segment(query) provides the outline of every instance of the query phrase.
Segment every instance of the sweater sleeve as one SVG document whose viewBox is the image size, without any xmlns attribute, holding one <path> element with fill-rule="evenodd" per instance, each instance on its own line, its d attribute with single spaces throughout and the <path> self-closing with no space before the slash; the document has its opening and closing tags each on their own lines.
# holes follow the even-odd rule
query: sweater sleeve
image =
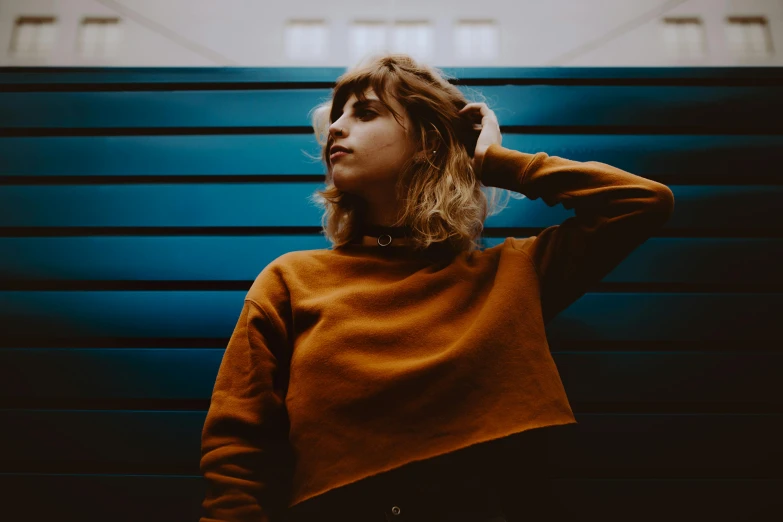
<svg viewBox="0 0 783 522">
<path fill-rule="evenodd" d="M 550 207 L 560 203 L 567 209 L 574 209 L 576 213 L 561 224 L 548 227 L 537 236 L 528 239 L 510 238 L 513 247 L 527 254 L 534 265 L 539 277 L 543 315 L 545 324 L 599 282 L 625 258 L 666 223 L 673 211 L 674 205 L 673 193 L 667 186 L 598 161 L 578 162 L 540 152 L 533 154 L 514 151 L 493 143 L 487 150 L 482 165 L 481 178 L 482 184 L 519 192 L 533 200 L 540 198 Z"/>
<path fill-rule="evenodd" d="M 286 336 L 286 318 L 282 312 L 286 306 L 277 299 L 278 293 L 265 287 L 264 277 L 259 277 L 254 284 L 257 300 L 246 296 L 238 321 L 229 341 L 219 368 L 202 434 L 200 469 L 206 481 L 206 495 L 203 501 L 201 522 L 232 521 L 273 522 L 283 520 L 289 496 L 292 467 L 292 455 L 288 439 L 289 422 L 285 402 L 289 365 Z"/>
</svg>

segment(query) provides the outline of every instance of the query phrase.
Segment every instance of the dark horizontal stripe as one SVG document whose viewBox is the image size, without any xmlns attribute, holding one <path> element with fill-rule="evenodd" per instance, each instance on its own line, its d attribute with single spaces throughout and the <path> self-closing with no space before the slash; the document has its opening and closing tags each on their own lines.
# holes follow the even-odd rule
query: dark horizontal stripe
<svg viewBox="0 0 783 522">
<path fill-rule="evenodd" d="M 233 135 L 290 134 L 313 134 L 313 128 L 305 126 L 295 126 L 281 127 L 157 127 L 101 128 L 97 127 L 83 128 L 0 128 L 0 137 L 37 137 L 60 136 L 153 136 L 178 135 Z"/>
<path fill-rule="evenodd" d="M 323 230 L 319 227 L 299 227 L 290 227 L 0 227 L 0 237 L 63 237 L 86 236 L 194 236 L 207 235 L 211 236 L 284 235 L 317 235 Z M 783 238 L 783 229 L 734 229 L 730 230 L 697 228 L 679 229 L 663 229 L 651 237 L 678 238 Z M 512 228 L 498 227 L 484 229 L 482 236 L 500 238 L 511 237 L 527 237 L 539 234 L 545 227 L 528 227 Z"/>
<path fill-rule="evenodd" d="M 177 290 L 213 290 L 217 291 L 232 290 L 248 290 L 254 281 L 61 281 L 22 281 L 0 280 L 0 291 L 17 290 L 43 291 L 76 290 L 129 290 L 136 291 Z"/>
<path fill-rule="evenodd" d="M 240 236 L 253 235 L 300 235 L 304 236 L 313 235 L 318 235 L 322 229 L 318 227 L 307 226 L 293 227 L 0 227 L 0 237 L 48 237 L 81 236 L 155 236 L 184 235 L 188 236 L 207 235 Z"/>
<path fill-rule="evenodd" d="M 8 91 L 79 90 L 101 91 L 106 90 L 153 90 L 276 89 L 331 88 L 346 68 L 340 67 L 304 67 L 290 68 L 268 67 L 204 67 L 160 68 L 116 67 L 109 68 L 89 67 L 15 67 L 0 67 L 0 81 Z M 458 85 L 531 85 L 542 83 L 558 85 L 679 85 L 706 86 L 718 84 L 734 86 L 779 85 L 783 83 L 783 77 L 771 67 L 537 67 L 440 67 L 450 83 Z"/>
<path fill-rule="evenodd" d="M 630 350 L 636 352 L 676 354 L 682 352 L 735 352 L 740 351 L 744 353 L 758 352 L 763 353 L 776 353 L 783 352 L 783 346 L 778 346 L 773 343 L 756 343 L 750 348 L 733 340 L 680 340 L 676 339 L 663 341 L 631 339 L 625 340 L 600 340 L 552 339 L 548 342 L 551 353 L 580 352 L 626 352 Z M 225 343 L 220 345 L 225 348 Z M 224 342 L 228 343 L 228 337 Z"/>
<path fill-rule="evenodd" d="M 25 398 L 21 399 L 7 398 L 0 398 L 0 409 L 7 410 L 98 410 L 131 411 L 143 410 L 148 411 L 200 411 L 206 413 L 210 403 L 210 399 L 113 399 L 109 398 L 75 399 L 58 397 L 54 398 Z"/>
<path fill-rule="evenodd" d="M 334 81 L 326 82 L 249 82 L 245 83 L 227 82 L 193 83 L 174 82 L 168 83 L 144 83 L 140 82 L 120 83 L 46 83 L 11 84 L 4 86 L 3 92 L 105 92 L 128 91 L 138 92 L 169 91 L 175 90 L 179 91 L 244 90 L 272 90 L 295 89 L 327 89 L 335 87 Z M 742 85 L 754 85 L 753 81 L 748 81 Z M 477 85 L 484 85 L 480 81 Z M 771 86 L 777 83 L 770 83 Z"/>
<path fill-rule="evenodd" d="M 669 402 L 627 402 L 621 403 L 599 402 L 583 402 L 576 400 L 569 400 L 571 406 L 576 413 L 585 414 L 640 414 L 663 415 L 673 414 L 682 415 L 740 415 L 745 414 L 783 416 L 783 404 L 773 404 L 761 402 L 755 403 L 720 403 L 694 402 L 686 401 L 673 403 Z"/>
<path fill-rule="evenodd" d="M 265 183 L 288 182 L 324 182 L 325 174 L 263 174 L 241 175 L 213 175 L 125 175 L 89 176 L 0 176 L 0 185 L 108 185 L 142 183 L 146 184 L 155 183 L 163 183 L 167 184 L 176 183 Z M 780 181 L 780 175 L 773 178 L 775 183 Z M 736 176 L 731 183 L 736 185 Z M 748 184 L 744 178 L 742 185 Z M 769 184 L 769 181 L 763 184 Z"/>
<path fill-rule="evenodd" d="M 27 291 L 64 291 L 83 290 L 87 291 L 104 290 L 152 291 L 163 290 L 248 290 L 253 282 L 249 280 L 221 281 L 186 280 L 168 281 L 149 280 L 145 281 L 67 280 L 37 280 L 29 281 L 0 279 L 0 291 Z M 736 283 L 729 280 L 720 283 L 664 282 L 604 282 L 587 289 L 591 292 L 610 293 L 719 293 L 747 293 L 760 294 L 783 293 L 783 284 L 763 282 L 757 283 Z"/>
<path fill-rule="evenodd" d="M 268 82 L 284 80 L 296 85 L 309 81 L 327 81 L 334 80 L 345 71 L 345 67 L 326 67 L 316 66 L 294 67 L 210 67 L 198 66 L 176 67 L 141 67 L 127 66 L 110 68 L 93 66 L 7 66 L 0 68 L 0 82 L 10 85 L 24 83 L 56 83 L 73 84 L 87 79 L 96 84 L 131 82 L 144 84 L 149 82 L 162 83 L 182 82 L 187 84 Z M 783 80 L 783 74 L 778 68 L 762 67 L 675 67 L 667 66 L 645 67 L 573 67 L 547 66 L 534 68 L 495 66 L 480 67 L 440 66 L 433 64 L 448 76 L 457 78 L 474 80 L 495 79 L 504 81 L 532 79 L 563 80 L 636 80 L 644 78 L 656 81 L 663 80 L 701 80 L 718 79 L 722 81 L 745 80 L 750 81 Z"/>
<path fill-rule="evenodd" d="M 164 338 L 80 337 L 76 336 L 65 339 L 40 339 L 34 342 L 24 338 L 13 339 L 4 335 L 0 340 L 0 348 L 27 348 L 34 349 L 41 348 L 110 349 L 145 348 L 196 349 L 225 349 L 230 337 L 200 338 Z M 665 353 L 690 352 L 736 352 L 739 344 L 735 341 L 701 340 L 678 340 L 660 341 L 638 340 L 563 340 L 553 339 L 548 342 L 551 353 L 566 352 L 623 352 L 632 349 L 639 352 Z M 771 343 L 762 344 L 758 343 L 751 348 L 753 352 L 774 353 L 783 352 L 783 348 Z"/>
<path fill-rule="evenodd" d="M 677 403 L 655 402 L 636 402 L 612 403 L 582 402 L 572 399 L 569 404 L 577 414 L 664 415 L 741 415 L 745 414 L 762 415 L 783 415 L 783 405 L 763 403 L 710 403 L 682 401 Z M 0 398 L 0 409 L 7 410 L 101 410 L 124 411 L 199 411 L 206 414 L 210 404 L 210 399 L 139 399 L 83 398 L 50 397 L 42 398 L 5 398 Z"/>
<path fill-rule="evenodd" d="M 40 237 L 87 236 L 104 236 L 108 235 L 127 236 L 147 235 L 152 236 L 187 235 L 219 235 L 223 236 L 270 235 L 318 235 L 323 228 L 307 226 L 271 227 L 0 227 L 0 237 Z M 503 228 L 485 229 L 483 236 L 490 237 L 503 237 L 511 229 Z M 544 228 L 518 228 L 512 229 L 521 236 L 538 234 Z"/>
<path fill-rule="evenodd" d="M 731 281 L 723 281 L 715 283 L 702 283 L 686 281 L 688 282 L 602 282 L 588 290 L 593 292 L 614 293 L 714 293 L 783 293 L 783 284 L 766 282 L 752 283 L 748 282 L 738 283 Z"/>
<path fill-rule="evenodd" d="M 593 467 L 588 469 L 553 469 L 546 477 L 550 479 L 588 480 L 593 479 L 614 479 L 621 477 L 625 480 L 752 480 L 779 480 L 779 474 L 776 470 L 746 466 L 740 470 L 735 467 L 723 466 L 707 470 L 674 468 L 656 469 L 644 468 L 636 470 L 627 464 L 623 469 Z M 15 459 L 3 459 L 3 465 L 6 473 L 65 474 L 110 474 L 114 475 L 122 473 L 170 475 L 191 473 L 198 469 L 199 452 L 196 448 L 192 464 L 145 464 L 132 462 L 119 466 L 115 463 L 97 460 L 65 462 L 60 461 L 46 462 L 32 462 Z M 151 520 L 148 507 L 142 518 L 146 521 Z M 84 520 L 84 511 L 80 511 L 79 520 Z M 625 522 L 629 518 L 621 518 Z M 748 508 L 742 512 L 748 513 Z M 94 502 L 91 496 L 90 502 Z"/>
<path fill-rule="evenodd" d="M 179 82 L 159 83 L 134 82 L 130 83 L 51 83 L 5 84 L 3 92 L 104 92 L 131 91 L 136 92 L 155 91 L 268 90 L 299 89 L 332 89 L 337 83 L 333 81 L 327 82 L 248 82 L 244 83 L 228 82 L 188 83 Z M 739 78 L 735 79 L 719 78 L 667 78 L 659 79 L 642 77 L 619 79 L 559 78 L 540 77 L 524 79 L 510 77 L 506 78 L 447 79 L 452 85 L 465 86 L 541 85 L 588 86 L 679 86 L 702 87 L 727 86 L 734 87 L 779 86 L 783 85 L 783 78 Z"/>
<path fill-rule="evenodd" d="M 720 467 L 716 470 L 704 471 L 672 468 L 660 469 L 644 469 L 636 470 L 628 468 L 622 470 L 614 469 L 605 469 L 597 466 L 590 469 L 554 470 L 546 477 L 552 480 L 611 480 L 623 476 L 622 480 L 648 480 L 657 482 L 668 480 L 703 480 L 707 481 L 728 480 L 780 481 L 780 474 L 774 470 L 762 469 L 739 469 L 731 467 Z M 656 518 L 655 520 L 672 520 L 681 521 L 698 519 L 697 517 L 686 519 L 681 519 L 671 513 L 678 513 L 678 507 L 672 506 L 667 517 Z M 628 522 L 628 511 L 619 521 Z M 753 511 L 753 507 L 742 510 L 743 515 Z M 640 517 L 632 520 L 651 520 Z M 726 440 L 725 444 L 731 444 L 731 440 Z M 743 518 L 732 518 L 732 522 Z M 601 521 L 605 522 L 606 518 L 602 516 Z M 583 515 L 585 511 L 581 510 L 579 514 Z M 699 516 L 703 515 L 704 511 L 700 511 Z M 755 519 L 760 521 L 771 519 Z M 573 500 L 570 496 L 569 502 Z M 709 520 L 714 521 L 714 517 Z"/>
<path fill-rule="evenodd" d="M 170 464 L 160 462 L 146 465 L 136 462 L 130 462 L 119 465 L 116 463 L 103 460 L 77 461 L 70 462 L 66 461 L 30 461 L 11 458 L 2 459 L 3 468 L 8 473 L 23 473 L 50 474 L 54 473 L 59 474 L 67 473 L 114 474 L 124 473 L 137 474 L 154 474 L 163 475 L 192 473 L 198 469 L 199 455 L 198 449 L 194 449 L 195 456 L 189 464 L 181 462 Z M 122 453 L 122 449 L 110 450 Z M 167 436 L 167 433 L 160 433 L 159 436 Z M 130 425 L 127 429 L 134 429 Z"/>
<path fill-rule="evenodd" d="M 0 337 L 0 348 L 87 348 L 102 349 L 155 348 L 190 349 L 194 348 L 213 349 L 225 349 L 230 337 L 197 337 L 179 338 L 175 337 L 167 338 L 133 338 L 117 336 L 107 337 L 79 337 L 40 339 L 35 341 L 22 337 L 15 337 L 4 335 Z"/>
<path fill-rule="evenodd" d="M 726 135 L 730 134 L 747 135 L 783 134 L 783 124 L 774 120 L 768 121 L 762 120 L 744 125 L 728 120 L 726 124 L 711 121 L 702 125 L 685 125 L 637 126 L 623 125 L 543 126 L 539 125 L 521 126 L 501 126 L 501 133 L 564 135 L 562 134 L 593 135 L 624 135 L 628 134 L 665 135 Z M 179 135 L 249 135 L 272 134 L 313 134 L 313 127 L 301 126 L 227 127 L 126 127 L 104 128 L 100 127 L 58 128 L 0 128 L 0 137 L 111 136 L 156 136 Z"/>
<path fill-rule="evenodd" d="M 0 185 L 102 185 L 142 183 L 146 184 L 197 183 L 232 183 L 321 182 L 325 181 L 325 174 L 242 174 L 224 175 L 216 174 L 200 175 L 196 174 L 190 175 L 169 174 L 167 175 L 80 175 L 46 176 L 0 176 Z M 738 179 L 735 172 L 718 172 L 698 184 L 702 186 L 748 185 L 774 185 L 782 182 L 780 173 L 769 170 L 765 172 L 752 172 Z M 670 186 L 694 184 L 676 174 L 663 174 L 659 175 L 646 175 L 645 178 Z"/>
<path fill-rule="evenodd" d="M 196 473 L 173 474 L 169 473 L 110 473 L 106 474 L 84 473 L 59 473 L 33 472 L 8 472 L 0 471 L 0 480 L 21 478 L 28 479 L 60 479 L 64 480 L 77 479 L 97 479 L 101 480 L 124 479 L 137 479 L 141 481 L 148 479 L 180 479 L 198 482 L 203 481 L 203 475 Z M 693 483 L 704 483 L 711 484 L 716 483 L 743 484 L 754 487 L 761 487 L 764 483 L 771 482 L 775 484 L 783 483 L 783 479 L 775 479 L 771 480 L 760 478 L 729 478 L 687 479 L 671 478 L 672 485 L 678 485 L 684 482 Z M 615 482 L 644 484 L 650 480 L 643 478 L 634 478 L 616 477 L 614 478 L 588 478 L 582 479 L 560 478 L 553 478 L 556 482 L 565 483 L 576 480 L 607 484 Z"/>
<path fill-rule="evenodd" d="M 161 473 L 153 473 L 131 474 L 126 473 L 106 474 L 80 473 L 65 473 L 61 474 L 24 472 L 12 473 L 0 471 L 0 480 L 11 477 L 38 478 L 44 479 L 48 478 L 55 479 L 61 478 L 66 480 L 71 478 L 88 479 L 92 478 L 107 479 L 122 479 L 126 478 L 143 480 L 149 478 L 163 478 L 192 480 L 194 479 L 198 481 L 203 480 L 202 474 L 186 473 L 181 474 Z"/>
</svg>

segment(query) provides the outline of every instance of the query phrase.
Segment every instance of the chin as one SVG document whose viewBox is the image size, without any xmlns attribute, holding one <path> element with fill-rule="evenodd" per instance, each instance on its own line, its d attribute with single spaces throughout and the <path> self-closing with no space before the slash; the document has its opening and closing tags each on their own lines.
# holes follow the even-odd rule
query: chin
<svg viewBox="0 0 783 522">
<path fill-rule="evenodd" d="M 332 181 L 336 188 L 344 192 L 353 192 L 351 181 L 351 176 L 347 175 L 337 172 L 333 171 L 332 176 Z"/>
<path fill-rule="evenodd" d="M 346 181 L 342 175 L 338 174 L 334 174 L 333 172 L 332 177 L 332 181 L 335 187 L 340 190 L 344 192 L 348 191 L 348 187 Z"/>
</svg>

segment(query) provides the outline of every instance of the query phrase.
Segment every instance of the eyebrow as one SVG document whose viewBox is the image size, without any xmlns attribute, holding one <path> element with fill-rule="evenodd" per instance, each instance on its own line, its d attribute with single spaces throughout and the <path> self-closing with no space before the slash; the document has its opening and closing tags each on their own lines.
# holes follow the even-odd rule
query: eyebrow
<svg viewBox="0 0 783 522">
<path fill-rule="evenodd" d="M 374 99 L 367 99 L 363 101 L 358 101 L 353 104 L 353 109 L 356 110 L 362 108 L 370 107 L 371 106 L 376 108 L 381 109 L 383 106 L 380 100 Z"/>
</svg>

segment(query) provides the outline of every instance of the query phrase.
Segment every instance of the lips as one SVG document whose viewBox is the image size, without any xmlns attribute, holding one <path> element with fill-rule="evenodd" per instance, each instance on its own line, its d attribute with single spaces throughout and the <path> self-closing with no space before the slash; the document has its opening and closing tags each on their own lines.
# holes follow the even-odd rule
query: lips
<svg viewBox="0 0 783 522">
<path fill-rule="evenodd" d="M 335 146 L 330 149 L 331 154 L 330 157 L 330 162 L 333 162 L 342 157 L 350 153 L 349 149 L 339 146 Z"/>
<path fill-rule="evenodd" d="M 335 153 L 340 152 L 350 153 L 352 151 L 342 146 L 336 145 L 331 147 L 330 151 L 330 155 L 334 155 Z"/>
</svg>

